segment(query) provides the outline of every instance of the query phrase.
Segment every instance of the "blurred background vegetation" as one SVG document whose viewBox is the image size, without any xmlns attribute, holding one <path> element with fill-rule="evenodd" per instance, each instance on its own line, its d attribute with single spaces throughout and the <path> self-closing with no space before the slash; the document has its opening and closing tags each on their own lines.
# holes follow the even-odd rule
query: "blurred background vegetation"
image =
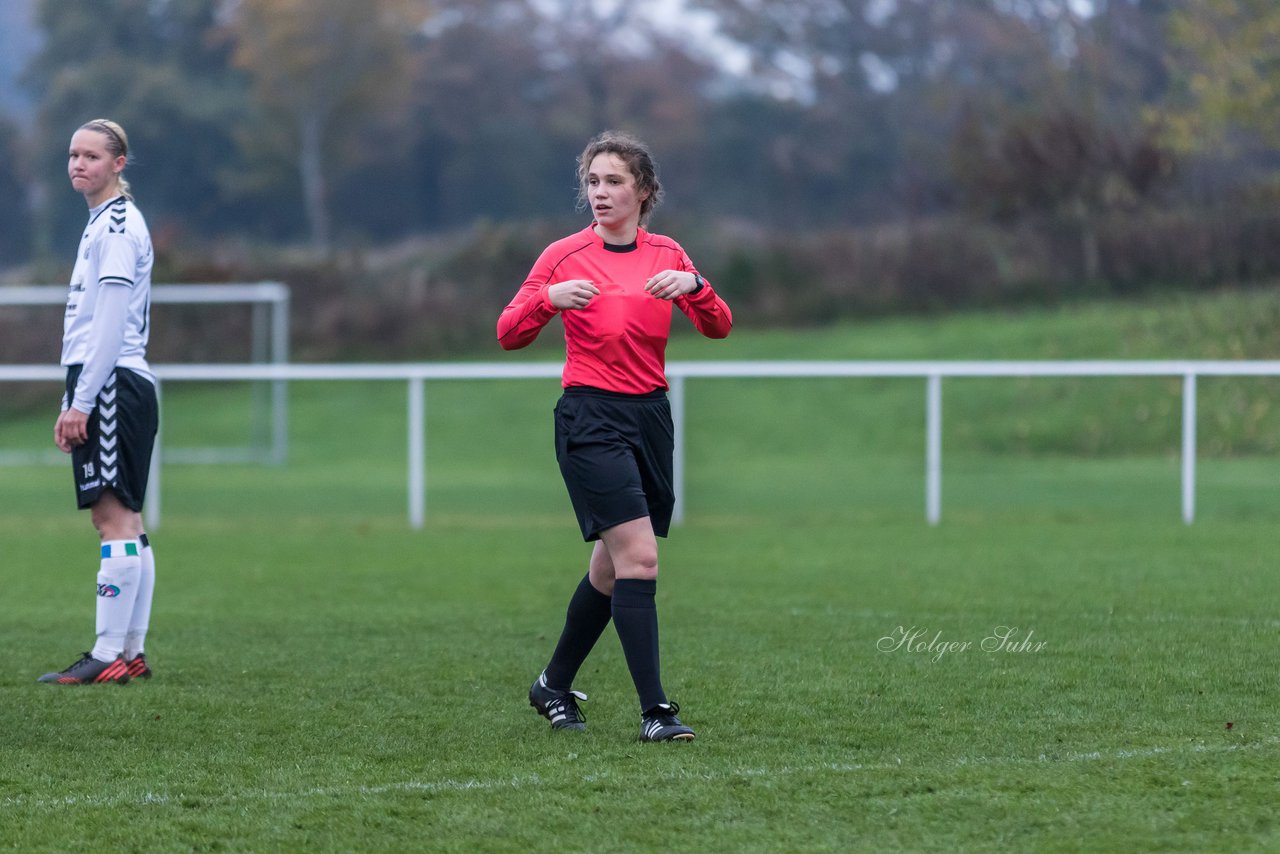
<svg viewBox="0 0 1280 854">
<path fill-rule="evenodd" d="M 3 283 L 63 283 L 84 216 L 83 201 L 66 186 L 64 151 L 74 128 L 91 117 L 111 116 L 127 128 L 135 160 L 128 173 L 156 240 L 158 282 L 281 279 L 294 288 L 296 358 L 429 358 L 487 347 L 497 316 L 546 242 L 587 222 L 574 208 L 574 159 L 588 137 L 608 127 L 631 130 L 653 146 L 668 193 L 652 228 L 675 236 L 728 298 L 741 324 L 807 326 L 850 318 L 1269 283 L 1280 270 L 1280 4 L 1267 0 L 676 0 L 640 4 L 589 0 L 7 0 L 0 7 L 0 278 Z M 58 335 L 9 310 L 0 319 L 6 362 L 56 359 Z"/>
</svg>

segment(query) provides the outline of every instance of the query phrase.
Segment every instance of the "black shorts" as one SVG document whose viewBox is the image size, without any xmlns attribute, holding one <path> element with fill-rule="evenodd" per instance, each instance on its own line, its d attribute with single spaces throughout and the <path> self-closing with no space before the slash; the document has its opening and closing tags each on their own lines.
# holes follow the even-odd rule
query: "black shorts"
<svg viewBox="0 0 1280 854">
<path fill-rule="evenodd" d="M 71 451 L 78 508 L 91 507 L 108 488 L 127 507 L 136 512 L 141 511 L 147 487 L 151 458 L 158 427 L 158 408 L 155 387 L 150 381 L 130 369 L 114 368 L 101 390 L 87 424 L 88 440 Z M 66 386 L 69 401 L 72 397 L 83 365 L 68 366 Z"/>
<path fill-rule="evenodd" d="M 656 536 L 667 537 L 674 505 L 673 476 L 674 433 L 668 400 L 664 390 L 636 396 L 584 387 L 567 388 L 555 409 L 555 439 L 557 459 L 585 541 L 599 540 L 600 532 L 621 523 L 648 516 Z"/>
</svg>

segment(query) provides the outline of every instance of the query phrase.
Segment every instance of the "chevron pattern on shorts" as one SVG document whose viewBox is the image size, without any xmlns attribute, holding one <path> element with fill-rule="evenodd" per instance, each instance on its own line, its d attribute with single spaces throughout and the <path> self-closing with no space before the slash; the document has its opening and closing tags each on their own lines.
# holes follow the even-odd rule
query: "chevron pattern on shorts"
<svg viewBox="0 0 1280 854">
<path fill-rule="evenodd" d="M 118 477 L 118 409 L 116 379 L 116 372 L 112 370 L 98 397 L 99 433 L 99 445 L 98 452 L 99 474 L 104 483 L 115 485 Z"/>
</svg>

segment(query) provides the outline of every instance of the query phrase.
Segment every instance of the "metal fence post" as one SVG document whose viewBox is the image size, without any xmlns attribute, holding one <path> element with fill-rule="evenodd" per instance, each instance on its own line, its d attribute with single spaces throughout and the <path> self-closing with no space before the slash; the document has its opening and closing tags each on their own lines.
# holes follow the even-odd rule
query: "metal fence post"
<svg viewBox="0 0 1280 854">
<path fill-rule="evenodd" d="M 272 461 L 277 465 L 283 465 L 287 456 L 288 428 L 288 381 L 279 379 L 272 382 L 272 422 L 271 453 Z M 289 311 L 290 291 L 281 285 L 278 300 L 272 303 L 271 360 L 273 364 L 282 365 L 288 363 Z"/>
<path fill-rule="evenodd" d="M 673 462 L 673 477 L 674 503 L 672 519 L 673 524 L 682 524 L 684 519 L 685 495 L 685 379 L 681 374 L 670 378 L 670 397 L 674 437 Z"/>
<path fill-rule="evenodd" d="M 1182 516 L 1185 524 L 1190 524 L 1194 521 L 1195 511 L 1196 447 L 1196 401 L 1197 391 L 1196 382 L 1197 378 L 1194 373 L 1188 373 L 1184 375 L 1183 392 L 1183 431 L 1182 454 Z"/>
<path fill-rule="evenodd" d="M 408 478 L 408 512 L 410 525 L 415 529 L 420 529 L 424 526 L 426 498 L 425 463 L 425 402 L 424 379 L 419 376 L 408 379 Z"/>
<path fill-rule="evenodd" d="M 941 509 L 941 375 L 935 373 L 927 376 L 926 405 L 926 516 L 929 525 L 936 525 L 940 522 Z"/>
<path fill-rule="evenodd" d="M 161 470 L 163 418 L 161 418 L 158 425 L 149 466 L 148 486 L 144 501 L 144 524 L 150 530 L 159 529 L 161 514 Z M 158 411 L 161 411 L 161 382 L 157 376 L 154 384 Z"/>
</svg>

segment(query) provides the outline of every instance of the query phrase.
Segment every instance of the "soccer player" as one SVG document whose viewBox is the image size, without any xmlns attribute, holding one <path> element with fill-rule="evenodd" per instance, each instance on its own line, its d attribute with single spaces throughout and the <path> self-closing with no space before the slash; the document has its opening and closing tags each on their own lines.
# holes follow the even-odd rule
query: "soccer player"
<svg viewBox="0 0 1280 854">
<path fill-rule="evenodd" d="M 61 363 L 67 367 L 66 390 L 53 432 L 56 447 L 71 455 L 78 507 L 88 508 L 101 541 L 97 580 L 96 641 L 92 649 L 63 671 L 44 674 L 38 681 L 56 684 L 126 683 L 132 678 L 152 676 L 143 651 L 154 590 L 155 562 L 140 516 L 158 424 L 155 378 L 146 361 L 153 252 L 147 224 L 134 204 L 123 172 L 128 161 L 128 139 L 123 127 L 112 121 L 98 118 L 79 127 L 71 139 L 67 171 L 73 188 L 84 196 L 90 215 L 75 260 L 66 307 Z"/>
<path fill-rule="evenodd" d="M 676 717 L 680 707 L 667 699 L 660 680 L 658 622 L 655 597 L 658 569 L 657 537 L 667 537 L 674 501 L 672 478 L 673 436 L 665 373 L 665 352 L 674 305 L 708 338 L 724 338 L 732 328 L 731 312 L 677 242 L 642 228 L 663 194 L 648 147 L 628 135 L 607 131 L 589 142 L 578 161 L 579 209 L 589 207 L 594 218 L 587 228 L 553 243 L 543 251 L 516 296 L 502 312 L 497 325 L 498 343 L 507 350 L 528 346 L 554 316 L 563 318 L 567 357 L 562 377 L 563 393 L 555 409 L 556 456 L 585 542 L 594 542 L 587 572 L 569 601 L 564 628 L 548 665 L 530 688 L 529 703 L 557 729 L 584 730 L 586 721 L 577 702 L 587 697 L 571 687 L 578 670 L 612 618 L 640 701 L 642 741 L 691 740 L 695 732 Z"/>
</svg>

